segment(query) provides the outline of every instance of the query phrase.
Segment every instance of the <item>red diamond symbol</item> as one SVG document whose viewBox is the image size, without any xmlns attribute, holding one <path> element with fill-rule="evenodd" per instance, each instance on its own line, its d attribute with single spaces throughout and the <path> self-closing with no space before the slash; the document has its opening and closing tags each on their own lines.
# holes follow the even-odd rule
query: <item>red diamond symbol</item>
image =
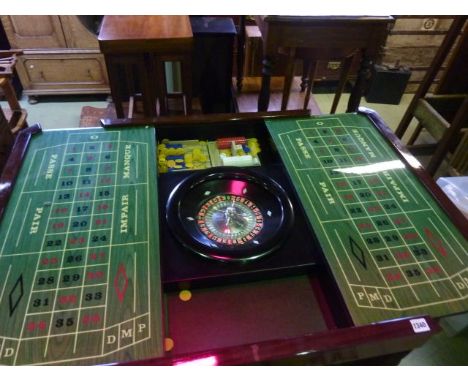
<svg viewBox="0 0 468 382">
<path fill-rule="evenodd" d="M 117 294 L 118 299 L 122 303 L 126 292 L 128 287 L 128 276 L 127 278 L 126 270 L 124 264 L 120 264 L 116 275 L 114 279 L 114 288 Z"/>
</svg>

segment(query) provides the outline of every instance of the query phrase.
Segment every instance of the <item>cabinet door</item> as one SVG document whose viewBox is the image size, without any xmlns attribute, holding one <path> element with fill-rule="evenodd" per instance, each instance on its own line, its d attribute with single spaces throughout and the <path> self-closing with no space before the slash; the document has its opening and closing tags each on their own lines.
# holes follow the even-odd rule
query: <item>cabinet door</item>
<svg viewBox="0 0 468 382">
<path fill-rule="evenodd" d="M 59 18 L 58 16 L 37 15 L 31 16 L 24 16 L 1 16 L 1 20 L 8 38 L 11 48 L 24 49 L 57 48 L 65 48 L 66 45 Z"/>
</svg>

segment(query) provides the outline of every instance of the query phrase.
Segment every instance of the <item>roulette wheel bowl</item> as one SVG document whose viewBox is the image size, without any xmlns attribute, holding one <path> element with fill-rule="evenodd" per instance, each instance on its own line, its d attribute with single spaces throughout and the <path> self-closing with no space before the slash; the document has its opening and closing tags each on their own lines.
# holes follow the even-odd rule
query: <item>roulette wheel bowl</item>
<svg viewBox="0 0 468 382">
<path fill-rule="evenodd" d="M 271 253 L 283 243 L 294 223 L 294 212 L 292 204 L 286 192 L 276 181 L 265 175 L 237 167 L 214 167 L 193 174 L 182 180 L 170 193 L 166 206 L 166 218 L 171 231 L 181 244 L 195 254 L 217 261 L 229 263 L 245 263 L 254 261 Z"/>
</svg>

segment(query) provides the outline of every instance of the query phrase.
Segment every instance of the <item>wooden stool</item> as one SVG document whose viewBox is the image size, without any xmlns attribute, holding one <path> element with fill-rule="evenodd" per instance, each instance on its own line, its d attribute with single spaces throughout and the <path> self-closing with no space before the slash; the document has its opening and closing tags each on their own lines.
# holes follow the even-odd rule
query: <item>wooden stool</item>
<svg viewBox="0 0 468 382">
<path fill-rule="evenodd" d="M 14 89 L 11 83 L 11 79 L 14 73 L 14 68 L 17 61 L 16 55 L 23 53 L 20 51 L 0 51 L 0 86 L 7 101 L 10 109 L 10 114 L 8 121 L 11 131 L 14 134 L 28 125 L 26 120 L 27 114 L 26 110 L 22 109 L 19 103 Z"/>
<path fill-rule="evenodd" d="M 281 110 L 286 110 L 288 104 L 294 73 L 295 61 L 298 59 L 303 60 L 304 69 L 301 86 L 301 91 L 306 90 L 304 101 L 303 110 L 307 109 L 309 102 L 316 70 L 317 62 L 322 59 L 333 60 L 333 56 L 327 56 L 312 49 L 302 48 L 289 48 L 287 51 L 288 58 L 285 76 L 285 81 L 283 89 Z M 345 87 L 349 74 L 354 56 L 356 52 L 352 52 L 344 53 L 334 57 L 339 57 L 342 66 L 338 86 L 335 94 L 330 113 L 334 115 L 340 99 Z"/>
<path fill-rule="evenodd" d="M 181 94 L 184 98 L 185 113 L 190 114 L 192 109 L 191 72 L 191 64 L 193 37 L 188 16 L 105 16 L 103 20 L 98 38 L 101 50 L 105 56 L 112 96 L 118 118 L 124 118 L 123 104 L 125 91 L 130 95 L 129 112 L 128 118 L 133 116 L 135 95 L 140 96 L 143 102 L 144 117 L 153 117 L 157 115 L 156 100 L 159 100 L 159 115 L 167 114 L 167 100 L 169 96 L 166 85 L 165 62 L 178 60 L 181 64 L 182 78 L 182 90 Z"/>
</svg>

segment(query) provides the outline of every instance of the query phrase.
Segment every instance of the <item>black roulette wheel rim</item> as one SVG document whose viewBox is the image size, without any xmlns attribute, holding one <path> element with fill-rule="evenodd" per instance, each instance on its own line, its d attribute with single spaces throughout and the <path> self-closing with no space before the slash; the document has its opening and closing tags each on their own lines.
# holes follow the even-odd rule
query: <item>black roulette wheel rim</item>
<svg viewBox="0 0 468 382">
<path fill-rule="evenodd" d="M 292 203 L 283 188 L 274 180 L 264 175 L 237 167 L 215 167 L 206 170 L 198 171 L 181 181 L 172 191 L 166 204 L 166 217 L 170 230 L 181 244 L 196 254 L 218 261 L 234 263 L 243 263 L 253 261 L 269 254 L 279 247 L 287 236 L 293 224 L 294 218 Z"/>
</svg>

